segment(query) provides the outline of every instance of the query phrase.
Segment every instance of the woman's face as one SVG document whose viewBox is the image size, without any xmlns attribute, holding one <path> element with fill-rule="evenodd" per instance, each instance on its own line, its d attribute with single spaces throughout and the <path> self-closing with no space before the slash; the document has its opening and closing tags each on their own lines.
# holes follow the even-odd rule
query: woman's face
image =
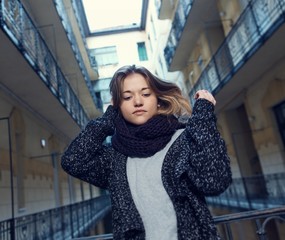
<svg viewBox="0 0 285 240">
<path fill-rule="evenodd" d="M 144 77 L 140 74 L 135 73 L 129 75 L 124 79 L 122 89 L 122 98 L 121 102 L 120 107 L 121 112 L 125 120 L 131 123 L 136 125 L 140 125 L 145 123 L 152 117 L 157 114 L 157 109 L 158 105 L 157 98 L 154 92 L 150 88 L 147 82 Z"/>
</svg>

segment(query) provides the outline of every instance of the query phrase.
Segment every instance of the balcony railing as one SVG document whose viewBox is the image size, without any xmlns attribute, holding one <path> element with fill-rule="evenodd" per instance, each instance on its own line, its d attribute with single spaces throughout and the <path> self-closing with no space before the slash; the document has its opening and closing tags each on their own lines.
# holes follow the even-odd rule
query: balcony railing
<svg viewBox="0 0 285 240">
<path fill-rule="evenodd" d="M 105 195 L 100 197 L 77 203 L 53 209 L 19 217 L 0 222 L 0 240 L 16 240 L 39 239 L 49 239 L 66 240 L 86 235 L 86 231 L 88 231 L 91 226 L 95 226 L 97 222 L 104 218 L 105 215 L 110 212 L 111 208 L 109 196 Z"/>
<path fill-rule="evenodd" d="M 82 15 L 84 11 L 83 5 L 80 2 L 76 1 L 72 0 L 74 1 L 71 1 L 74 12 L 79 28 L 82 39 L 86 48 L 87 49 L 88 49 L 86 41 L 85 29 L 84 24 L 82 20 Z"/>
<path fill-rule="evenodd" d="M 252 209 L 262 209 L 278 207 L 284 205 L 285 205 L 285 173 L 275 173 L 277 174 L 264 175 L 235 179 L 233 181 L 229 188 L 223 193 L 217 197 L 208 197 L 207 202 L 212 205 L 223 205 L 229 207 L 229 206 L 234 208 L 251 210 Z"/>
<path fill-rule="evenodd" d="M 280 222 L 285 222 L 285 217 L 284 219 L 285 211 L 285 206 L 282 207 L 270 209 L 262 210 L 258 210 L 238 213 L 230 214 L 219 216 L 214 217 L 214 221 L 218 226 L 219 232 L 222 239 L 227 240 L 231 240 L 235 239 L 233 231 L 233 225 L 240 224 L 251 222 L 255 223 L 256 229 L 255 233 L 256 237 L 255 239 L 264 240 L 276 240 L 267 238 L 267 224 L 271 221 L 276 220 Z M 105 234 L 101 235 L 93 236 L 76 238 L 72 240 L 102 240 L 113 239 L 113 234 Z"/>
<path fill-rule="evenodd" d="M 175 53 L 176 47 L 177 46 L 182 34 L 186 21 L 191 9 L 194 2 L 194 0 L 188 1 L 190 0 L 183 0 L 179 1 L 172 25 L 172 26 L 168 39 L 167 44 L 164 50 L 164 56 L 169 67 L 171 63 Z"/>
<path fill-rule="evenodd" d="M 98 74 L 98 64 L 96 58 L 96 56 L 91 54 L 90 50 L 87 45 L 86 40 L 86 32 L 89 31 L 85 25 L 82 20 L 84 12 L 84 8 L 82 2 L 80 1 L 75 1 L 73 0 L 72 2 L 72 6 L 76 17 L 77 23 L 78 23 L 82 39 L 84 43 L 85 47 L 87 51 L 88 57 L 89 57 L 91 66 L 94 71 Z M 98 105 L 95 105 L 100 109 L 101 107 L 99 98 L 97 98 L 98 102 Z"/>
<path fill-rule="evenodd" d="M 218 226 L 224 240 L 230 240 L 234 239 L 233 234 L 232 225 L 243 224 L 247 221 L 253 222 L 256 227 L 256 239 L 262 240 L 266 240 L 266 227 L 268 222 L 274 220 L 285 222 L 285 173 L 275 173 L 277 174 L 254 176 L 245 178 L 233 179 L 233 181 L 229 188 L 222 194 L 217 197 L 208 197 L 207 202 L 210 206 L 227 207 L 225 208 L 230 209 L 240 212 L 236 213 L 219 216 L 214 216 L 214 221 Z M 73 239 L 78 240 L 113 239 L 112 233 L 94 236 L 84 237 Z"/>
<path fill-rule="evenodd" d="M 54 94 L 77 123 L 81 127 L 85 126 L 89 120 L 84 110 L 75 94 L 58 65 L 53 55 L 50 51 L 33 22 L 23 7 L 20 1 L 15 0 L 11 1 L 6 0 L 2 0 L 0 7 L 0 26 L 14 44 L 20 51 L 37 74 L 48 87 L 50 91 Z"/>
<path fill-rule="evenodd" d="M 285 4 L 284 0 L 272 0 L 268 1 L 258 0 L 251 0 L 249 3 L 219 48 L 203 71 L 200 77 L 195 84 L 189 94 L 189 96 L 193 96 L 196 91 L 200 89 L 206 89 L 216 94 L 232 77 L 261 46 L 285 21 Z M 191 101 L 194 98 L 190 97 Z"/>
<path fill-rule="evenodd" d="M 83 76 L 95 104 L 97 108 L 100 107 L 96 104 L 98 104 L 98 100 L 93 89 L 93 87 L 88 73 L 86 68 L 81 54 L 75 37 L 69 20 L 66 13 L 62 0 L 55 0 L 55 2 L 56 8 L 61 19 L 62 23 L 67 35 L 68 39 L 70 42 L 73 51 L 77 60 Z M 91 61 L 90 52 L 87 50 L 88 55 L 89 57 L 89 61 Z M 95 68 L 94 63 L 91 67 Z M 77 6 L 73 4 L 73 7 Z M 85 44 L 86 49 L 88 48 Z M 85 36 L 83 39 L 84 39 L 85 42 Z"/>
<path fill-rule="evenodd" d="M 239 224 L 249 224 L 246 221 L 254 222 L 257 229 L 255 231 L 257 239 L 266 240 L 266 227 L 268 222 L 272 220 L 284 221 L 285 211 L 285 173 L 279 173 L 266 176 L 258 176 L 241 179 L 234 179 L 232 184 L 226 192 L 218 197 L 212 198 L 206 198 L 209 205 L 225 206 L 228 209 L 240 212 L 219 216 L 215 216 L 214 220 L 225 240 L 233 240 L 233 227 Z M 98 198 L 75 204 L 30 215 L 20 217 L 0 222 L 0 240 L 29 239 L 73 239 L 84 240 L 107 239 L 113 239 L 111 234 L 107 234 L 88 237 L 83 237 L 89 226 L 94 225 L 108 213 L 111 209 L 109 196 L 103 196 Z M 257 210 L 249 210 L 247 209 L 260 208 Z M 11 238 L 12 235 L 17 238 Z"/>
</svg>

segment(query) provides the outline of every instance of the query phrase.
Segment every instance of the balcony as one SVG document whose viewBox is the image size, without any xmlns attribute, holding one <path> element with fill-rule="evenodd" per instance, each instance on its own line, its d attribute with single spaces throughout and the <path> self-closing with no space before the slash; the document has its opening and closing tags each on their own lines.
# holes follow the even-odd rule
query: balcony
<svg viewBox="0 0 285 240">
<path fill-rule="evenodd" d="M 176 1 L 177 0 L 156 0 L 155 3 L 158 14 L 158 18 L 162 20 L 167 19 L 171 19 L 174 12 Z"/>
<path fill-rule="evenodd" d="M 252 225 L 251 231 L 251 235 L 260 240 L 274 240 L 277 238 L 270 238 L 268 233 L 272 231 L 269 223 L 274 221 L 278 224 L 285 224 L 285 173 L 262 176 L 257 176 L 245 178 L 234 179 L 232 184 L 224 193 L 217 197 L 208 197 L 207 202 L 210 207 L 214 207 L 231 210 L 232 214 L 216 215 L 213 217 L 220 234 L 224 240 L 229 240 L 236 239 L 235 234 L 244 230 L 245 226 Z M 0 240 L 29 239 L 52 239 L 65 240 L 69 239 L 78 240 L 113 239 L 112 233 L 86 237 L 91 229 L 111 211 L 111 204 L 108 194 L 88 200 L 65 206 L 15 218 L 0 222 Z"/>
<path fill-rule="evenodd" d="M 93 227 L 109 213 L 111 209 L 109 197 L 107 195 L 95 198 L 86 201 L 60 207 L 33 214 L 15 218 L 0 222 L 0 240 L 31 239 L 59 239 L 66 240 L 85 235 L 88 230 Z"/>
<path fill-rule="evenodd" d="M 279 50 L 282 45 L 285 37 L 285 4 L 283 0 L 276 0 L 275 3 L 269 6 L 263 1 L 260 0 L 250 1 L 225 39 L 208 64 L 202 72 L 199 78 L 188 95 L 193 96 L 198 89 L 207 89 L 213 93 L 219 103 L 217 110 L 224 107 L 233 96 L 239 96 L 241 91 L 252 84 L 256 79 L 284 57 L 284 52 Z M 237 105 L 242 100 L 238 98 L 231 103 Z M 193 97 L 189 98 L 193 101 Z"/>
<path fill-rule="evenodd" d="M 214 206 L 228 209 L 235 213 L 216 216 L 213 217 L 216 225 L 223 240 L 244 239 L 246 238 L 238 238 L 239 232 L 244 231 L 245 227 L 251 225 L 256 227 L 251 228 L 252 232 L 250 233 L 253 238 L 251 239 L 268 240 L 275 240 L 278 234 L 269 226 L 271 222 L 275 222 L 280 225 L 280 229 L 285 223 L 285 174 L 282 173 L 263 176 L 257 176 L 244 178 L 234 179 L 232 184 L 224 193 L 217 197 L 211 197 L 207 198 L 207 202 L 210 207 Z M 111 233 L 101 235 L 75 238 L 74 240 L 79 240 L 114 239 Z M 275 235 L 275 238 L 272 234 L 272 230 Z"/>
<path fill-rule="evenodd" d="M 168 67 L 168 71 L 175 71 L 180 70 L 187 66 L 187 64 L 190 54 L 195 46 L 198 38 L 205 27 L 205 23 L 208 22 L 217 23 L 220 19 L 215 1 L 210 1 L 204 0 L 194 1 L 183 0 L 178 3 L 177 7 L 168 39 L 167 44 L 164 50 L 164 54 Z"/>
<path fill-rule="evenodd" d="M 43 38 L 37 27 L 35 26 L 27 12 L 19 1 L 1 1 L 0 16 L 0 25 L 1 29 L 0 34 L 0 48 L 1 62 L 0 66 L 1 76 L 1 89 L 8 94 L 12 96 L 19 104 L 23 105 L 41 119 L 54 128 L 60 131 L 65 137 L 72 138 L 77 134 L 79 129 L 85 125 L 89 118 L 86 112 L 80 103 L 78 96 L 74 91 L 57 61 L 46 42 Z"/>
<path fill-rule="evenodd" d="M 46 43 L 53 54 L 61 69 L 74 91 L 78 91 L 80 88 L 80 94 L 76 93 L 85 109 L 88 117 L 93 118 L 101 114 L 96 107 L 97 100 L 92 88 L 91 80 L 94 80 L 98 78 L 98 74 L 91 66 L 89 53 L 76 16 L 76 11 L 70 0 L 66 1 L 61 0 L 51 1 L 45 1 L 43 2 L 37 1 L 26 0 L 22 2 L 27 13 L 32 19 L 36 19 L 35 24 L 36 28 L 43 37 Z"/>
<path fill-rule="evenodd" d="M 86 27 L 82 19 L 83 18 L 82 13 L 84 11 L 81 3 L 77 1 L 71 1 L 70 5 L 66 6 L 66 8 L 70 8 L 74 10 L 73 11 L 69 11 L 69 15 L 72 15 L 68 18 L 71 19 L 76 19 L 76 22 L 73 24 L 72 20 L 71 22 L 73 31 L 79 47 L 80 51 L 81 52 L 85 52 L 85 56 L 82 56 L 82 60 L 83 59 L 86 66 L 87 71 L 90 77 L 90 80 L 94 80 L 98 79 L 99 75 L 98 74 L 98 67 L 96 63 L 96 59 L 90 55 L 90 53 L 86 40 Z"/>
<path fill-rule="evenodd" d="M 82 31 L 81 32 L 82 26 L 81 28 L 77 27 L 78 31 L 77 36 L 81 36 L 80 37 L 76 37 L 70 21 L 69 20 L 68 15 L 65 9 L 65 7 L 62 0 L 57 0 L 55 1 L 56 5 L 56 8 L 60 17 L 63 26 L 66 32 L 66 34 L 71 46 L 75 57 L 77 61 L 86 84 L 94 101 L 95 104 L 97 101 L 95 94 L 92 87 L 90 76 L 91 76 L 94 80 L 98 78 L 98 72 L 95 72 L 94 68 L 90 68 L 91 67 L 91 63 L 89 53 L 87 49 L 86 39 L 85 38 Z M 76 7 L 77 6 L 74 2 L 74 4 L 69 6 L 71 9 Z M 85 56 L 85 60 L 84 61 L 81 52 L 83 52 L 88 56 Z M 75 30 L 77 25 L 78 27 L 78 22 L 75 24 L 73 24 Z M 80 19 L 79 18 L 78 14 L 75 16 L 72 17 L 78 19 Z M 78 43 L 81 43 L 82 46 L 79 49 Z M 70 11 L 70 16 L 72 12 L 74 11 Z M 77 13 L 78 13 L 78 10 L 74 12 Z M 88 71 L 87 72 L 87 67 L 89 67 Z"/>
<path fill-rule="evenodd" d="M 237 228 L 237 226 L 242 226 L 242 224 L 254 224 L 256 227 L 256 231 L 251 235 L 256 237 L 253 239 L 264 240 L 274 240 L 277 238 L 268 238 L 268 228 L 269 222 L 277 221 L 281 224 L 285 222 L 284 213 L 285 215 L 285 207 L 284 206 L 272 209 L 262 210 L 258 210 L 245 212 L 230 214 L 214 217 L 214 221 L 218 228 L 221 237 L 225 240 L 230 240 L 237 239 L 234 232 L 234 228 Z M 74 238 L 73 240 L 102 240 L 113 239 L 113 235 L 111 233 L 109 234 L 97 235 L 93 236 L 85 237 Z"/>
<path fill-rule="evenodd" d="M 233 179 L 232 183 L 228 189 L 218 197 L 208 197 L 207 201 L 210 205 L 223 206 L 239 209 L 241 211 L 257 209 L 277 208 L 285 205 L 285 173 L 275 173 L 277 174 L 265 175 L 261 175 L 243 178 Z"/>
</svg>

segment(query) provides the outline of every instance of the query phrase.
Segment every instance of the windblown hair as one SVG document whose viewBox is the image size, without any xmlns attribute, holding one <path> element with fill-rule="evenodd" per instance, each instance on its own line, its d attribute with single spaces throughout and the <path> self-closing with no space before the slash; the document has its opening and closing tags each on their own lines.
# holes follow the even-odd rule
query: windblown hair
<svg viewBox="0 0 285 240">
<path fill-rule="evenodd" d="M 132 65 L 128 65 L 120 68 L 115 72 L 110 83 L 110 92 L 112 96 L 113 104 L 114 107 L 119 108 L 123 97 L 122 94 L 123 83 L 125 78 L 131 74 L 137 73 L 142 75 L 146 80 L 150 88 L 154 92 L 158 99 L 158 103 L 160 106 L 158 109 L 158 114 L 169 115 L 177 115 L 175 116 L 190 115 L 191 113 L 191 108 L 188 100 L 182 95 L 182 91 L 180 89 L 176 84 L 164 81 L 154 75 L 148 70 L 145 67 Z"/>
</svg>

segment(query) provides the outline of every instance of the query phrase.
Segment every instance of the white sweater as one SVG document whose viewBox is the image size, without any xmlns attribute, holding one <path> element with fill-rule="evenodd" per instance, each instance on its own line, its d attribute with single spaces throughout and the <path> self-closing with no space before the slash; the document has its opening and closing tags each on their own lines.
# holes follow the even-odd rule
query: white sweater
<svg viewBox="0 0 285 240">
<path fill-rule="evenodd" d="M 133 158 L 129 157 L 127 161 L 127 175 L 130 188 L 133 199 L 142 219 L 146 234 L 146 240 L 173 240 L 177 239 L 177 223 L 176 214 L 172 203 L 163 185 L 161 177 L 161 171 L 164 158 L 172 144 L 182 132 L 185 129 L 180 129 L 175 132 L 168 144 L 163 149 L 152 156 L 147 158 Z"/>
</svg>

